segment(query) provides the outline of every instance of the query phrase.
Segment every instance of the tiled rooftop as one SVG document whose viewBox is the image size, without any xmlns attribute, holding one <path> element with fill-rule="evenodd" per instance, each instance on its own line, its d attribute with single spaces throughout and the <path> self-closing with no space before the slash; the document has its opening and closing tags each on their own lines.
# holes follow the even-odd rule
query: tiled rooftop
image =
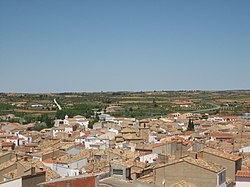
<svg viewBox="0 0 250 187">
<path fill-rule="evenodd" d="M 203 151 L 207 153 L 209 153 L 220 157 L 234 161 L 236 161 L 242 158 L 242 157 L 235 155 L 231 154 L 221 151 L 220 151 L 216 149 L 209 148 L 205 148 Z"/>
<path fill-rule="evenodd" d="M 191 183 L 189 183 L 183 180 L 180 181 L 169 186 L 170 187 L 195 187 L 197 186 Z"/>
<path fill-rule="evenodd" d="M 200 167 L 211 171 L 217 173 L 223 170 L 224 168 L 224 167 L 215 163 L 200 159 L 194 159 L 190 157 L 186 157 L 178 160 L 175 160 L 166 164 L 161 164 L 155 167 L 158 168 L 174 164 L 182 162 L 186 162 L 194 165 L 198 167 Z"/>
<path fill-rule="evenodd" d="M 87 149 L 84 150 L 77 154 L 73 155 L 65 155 L 63 156 L 58 158 L 58 162 L 61 163 L 71 163 L 79 160 L 84 158 L 88 158 L 91 157 L 92 154 L 93 156 L 94 152 L 97 152 L 97 150 L 85 150 Z"/>
<path fill-rule="evenodd" d="M 28 170 L 32 167 L 31 166 L 36 168 L 36 172 L 38 172 L 42 169 L 44 171 L 46 171 L 46 181 L 48 181 L 52 179 L 59 178 L 60 176 L 54 171 L 50 168 L 46 166 L 41 162 L 35 159 L 31 161 L 25 161 L 23 160 L 18 162 L 23 166 L 24 166 L 25 169 Z"/>
<path fill-rule="evenodd" d="M 6 177 L 10 179 L 13 179 L 17 177 L 17 169 L 16 169 L 14 170 L 13 170 L 3 175 L 3 177 Z"/>
<path fill-rule="evenodd" d="M 236 174 L 236 178 L 237 177 L 250 178 L 250 171 L 248 170 L 238 170 Z"/>
<path fill-rule="evenodd" d="M 16 160 L 16 158 L 14 158 L 10 160 L 2 163 L 0 163 L 0 170 L 1 170 L 10 166 L 14 164 L 15 164 Z"/>
<path fill-rule="evenodd" d="M 215 163 L 200 159 L 194 159 L 190 157 L 187 157 L 182 159 L 187 162 L 203 168 L 206 169 L 207 169 L 214 172 L 218 172 L 224 169 L 224 167 Z"/>
</svg>

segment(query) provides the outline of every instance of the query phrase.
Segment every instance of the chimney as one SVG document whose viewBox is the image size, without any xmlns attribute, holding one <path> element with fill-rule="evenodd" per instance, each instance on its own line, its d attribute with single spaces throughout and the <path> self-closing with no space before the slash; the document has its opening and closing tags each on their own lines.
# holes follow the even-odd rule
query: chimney
<svg viewBox="0 0 250 187">
<path fill-rule="evenodd" d="M 31 167 L 31 175 L 34 175 L 35 173 L 35 167 Z"/>
</svg>

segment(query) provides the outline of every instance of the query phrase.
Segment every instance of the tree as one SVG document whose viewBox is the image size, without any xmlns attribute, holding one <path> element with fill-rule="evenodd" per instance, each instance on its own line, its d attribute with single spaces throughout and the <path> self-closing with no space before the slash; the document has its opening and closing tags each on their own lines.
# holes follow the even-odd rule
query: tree
<svg viewBox="0 0 250 187">
<path fill-rule="evenodd" d="M 93 129 L 93 125 L 97 122 L 99 121 L 99 116 L 96 116 L 95 118 L 89 121 L 89 123 L 88 128 Z"/>
<path fill-rule="evenodd" d="M 189 119 L 189 121 L 187 131 L 194 131 L 194 124 L 192 119 Z"/>
<path fill-rule="evenodd" d="M 35 130 L 40 131 L 45 128 L 47 128 L 47 124 L 44 122 L 40 122 L 42 123 L 37 123 L 34 127 Z"/>
<path fill-rule="evenodd" d="M 44 122 L 46 122 L 44 123 L 48 126 L 46 127 L 53 127 L 53 119 L 52 119 L 47 115 L 49 114 L 42 114 L 39 119 L 39 121 Z"/>
</svg>

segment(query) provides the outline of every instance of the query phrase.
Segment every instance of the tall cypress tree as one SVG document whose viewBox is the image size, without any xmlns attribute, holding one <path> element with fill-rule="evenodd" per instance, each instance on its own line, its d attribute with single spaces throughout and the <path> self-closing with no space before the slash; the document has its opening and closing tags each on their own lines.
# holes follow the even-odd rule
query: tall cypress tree
<svg viewBox="0 0 250 187">
<path fill-rule="evenodd" d="M 194 124 L 192 119 L 189 119 L 189 121 L 187 131 L 194 131 Z"/>
</svg>

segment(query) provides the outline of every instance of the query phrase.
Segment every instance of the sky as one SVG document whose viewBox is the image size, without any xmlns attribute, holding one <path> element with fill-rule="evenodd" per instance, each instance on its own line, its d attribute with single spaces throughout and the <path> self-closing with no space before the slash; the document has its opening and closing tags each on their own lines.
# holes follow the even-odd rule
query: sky
<svg viewBox="0 0 250 187">
<path fill-rule="evenodd" d="M 207 1 L 193 0 L 126 0 L 122 1 L 112 0 L 21 0 L 0 0 L 0 92 L 23 92 L 27 93 L 56 92 L 84 92 L 117 91 L 190 90 L 211 90 L 250 89 L 250 0 L 211 0 Z"/>
</svg>

